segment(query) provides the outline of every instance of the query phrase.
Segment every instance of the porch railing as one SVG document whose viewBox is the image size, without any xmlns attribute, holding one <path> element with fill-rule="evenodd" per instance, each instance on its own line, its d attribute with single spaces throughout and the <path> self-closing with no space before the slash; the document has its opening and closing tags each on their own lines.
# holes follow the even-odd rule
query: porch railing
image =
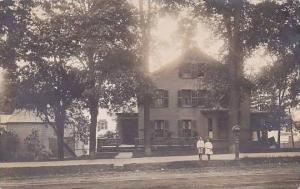
<svg viewBox="0 0 300 189">
<path fill-rule="evenodd" d="M 196 146 L 197 138 L 197 137 L 157 137 L 152 139 L 151 144 L 153 146 Z M 227 139 L 213 139 L 212 144 L 213 142 L 214 149 L 225 149 L 229 146 L 231 141 Z M 142 138 L 135 138 L 135 147 L 140 147 L 144 146 L 144 139 Z"/>
<path fill-rule="evenodd" d="M 119 138 L 98 138 L 97 140 L 97 144 L 98 148 L 105 147 L 114 147 L 118 148 L 119 147 L 121 143 L 121 139 Z"/>
<path fill-rule="evenodd" d="M 197 138 L 195 137 L 160 137 L 156 137 L 151 140 L 151 145 L 154 146 L 191 146 L 196 145 Z M 144 139 L 142 138 L 135 138 L 135 145 L 136 147 L 145 145 L 144 144 Z"/>
</svg>

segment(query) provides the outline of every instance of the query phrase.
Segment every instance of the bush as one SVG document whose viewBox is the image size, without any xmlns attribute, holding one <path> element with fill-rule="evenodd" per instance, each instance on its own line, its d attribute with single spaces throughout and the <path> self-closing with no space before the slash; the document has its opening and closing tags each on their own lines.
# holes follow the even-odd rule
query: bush
<svg viewBox="0 0 300 189">
<path fill-rule="evenodd" d="M 12 131 L 6 130 L 4 128 L 0 127 L 0 161 L 4 161 L 13 160 L 16 158 L 17 150 L 19 143 L 19 139 L 17 135 L 17 134 Z"/>
<path fill-rule="evenodd" d="M 101 137 L 106 138 L 118 138 L 118 134 L 116 132 L 110 131 L 108 131 Z"/>
<path fill-rule="evenodd" d="M 41 142 L 39 138 L 38 132 L 36 129 L 32 129 L 32 130 L 31 134 L 24 139 L 24 142 L 27 146 L 28 153 L 26 153 L 26 157 L 24 157 L 25 159 L 32 160 L 45 160 L 49 159 L 50 153 L 46 151 L 44 146 Z"/>
</svg>

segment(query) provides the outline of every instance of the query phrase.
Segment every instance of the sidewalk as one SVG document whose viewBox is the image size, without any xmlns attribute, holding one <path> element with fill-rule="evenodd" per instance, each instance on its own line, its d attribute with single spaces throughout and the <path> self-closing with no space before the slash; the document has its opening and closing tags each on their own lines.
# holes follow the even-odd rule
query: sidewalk
<svg viewBox="0 0 300 189">
<path fill-rule="evenodd" d="M 195 161 L 199 159 L 197 155 L 192 156 L 178 156 L 158 157 L 154 157 L 132 158 L 127 158 L 121 159 L 123 158 L 113 159 L 102 159 L 80 160 L 75 160 L 57 161 L 35 162 L 18 162 L 0 163 L 0 168 L 16 168 L 47 167 L 67 166 L 84 165 L 108 165 L 121 166 L 129 164 L 135 164 L 158 163 L 166 163 L 170 162 L 189 161 Z M 300 152 L 279 152 L 275 153 L 241 153 L 240 158 L 260 158 L 281 157 L 293 157 L 300 156 Z M 218 154 L 216 155 L 212 155 L 211 160 L 234 160 L 234 154 Z M 204 156 L 203 160 L 207 160 L 206 156 Z"/>
</svg>

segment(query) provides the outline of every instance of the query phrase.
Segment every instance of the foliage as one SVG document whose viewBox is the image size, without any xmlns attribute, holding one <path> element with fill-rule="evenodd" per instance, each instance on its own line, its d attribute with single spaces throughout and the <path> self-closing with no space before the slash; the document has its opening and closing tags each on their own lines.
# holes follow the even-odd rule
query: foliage
<svg viewBox="0 0 300 189">
<path fill-rule="evenodd" d="M 1 95 L 0 102 L 0 112 L 8 114 L 12 113 L 14 109 L 14 105 L 15 89 L 10 81 L 9 77 L 10 73 L 4 71 L 2 72 L 1 73 L 2 80 L 1 84 L 0 97 Z"/>
<path fill-rule="evenodd" d="M 118 136 L 116 132 L 110 131 L 106 131 L 106 132 L 103 136 L 103 138 L 116 138 Z"/>
<path fill-rule="evenodd" d="M 87 110 L 84 107 L 84 106 L 83 102 L 79 101 L 75 101 L 72 105 L 67 111 L 66 117 L 67 116 L 66 126 L 68 127 L 72 127 L 74 130 L 73 129 L 73 134 L 77 143 L 79 141 L 85 142 L 83 143 L 86 144 L 88 143 L 89 135 L 89 124 L 88 117 L 86 114 Z"/>
<path fill-rule="evenodd" d="M 20 57 L 20 52 L 22 49 L 22 42 L 26 39 L 27 35 L 28 24 L 30 23 L 31 19 L 31 11 L 33 4 L 33 0 L 21 0 L 17 1 L 13 0 L 5 0 L 0 2 L 0 61 L 0 67 L 11 70 L 14 70 L 16 67 L 16 62 Z"/>
<path fill-rule="evenodd" d="M 50 153 L 45 150 L 45 146 L 41 143 L 38 132 L 38 130 L 34 129 L 33 128 L 31 134 L 24 139 L 24 143 L 27 147 L 27 149 L 29 153 L 30 157 L 32 157 L 33 160 L 44 160 L 49 159 L 49 157 Z"/>
<path fill-rule="evenodd" d="M 263 70 L 261 75 L 256 78 L 257 91 L 253 95 L 253 106 L 259 110 L 266 111 L 271 113 L 272 127 L 277 128 L 279 132 L 278 137 L 278 145 L 280 142 L 280 131 L 283 128 L 290 127 L 290 121 L 289 114 L 287 111 L 288 109 L 293 107 L 295 102 L 293 99 L 291 91 L 292 89 L 292 84 L 294 80 L 295 75 L 294 71 L 294 67 L 292 62 L 287 61 L 290 59 L 287 57 L 283 57 L 269 67 L 267 67 Z"/>
<path fill-rule="evenodd" d="M 289 61 L 289 58 L 285 57 L 280 59 L 271 66 L 267 67 L 263 70 L 261 75 L 256 78 L 256 83 L 259 90 L 265 94 L 264 96 L 269 98 L 269 100 L 264 98 L 264 102 L 267 103 L 279 106 L 284 110 L 293 107 L 295 102 L 292 97 L 293 93 L 291 92 L 293 83 L 298 74 L 294 72 L 294 66 L 293 62 Z M 270 110 L 274 109 L 274 107 L 264 107 L 267 105 L 262 105 L 261 110 L 267 109 Z"/>
<path fill-rule="evenodd" d="M 102 0 L 98 1 L 92 0 L 87 0 L 83 1 L 79 0 L 72 1 L 60 0 L 55 2 L 48 2 L 47 7 L 51 7 L 47 10 L 52 14 L 57 10 L 60 10 L 62 14 L 59 16 L 66 17 L 71 24 L 70 31 L 77 37 L 76 42 L 80 46 L 73 53 L 73 60 L 79 64 L 81 75 L 81 82 L 84 87 L 84 91 L 80 98 L 85 103 L 85 107 L 88 108 L 90 115 L 90 149 L 92 153 L 95 149 L 96 123 L 98 112 L 98 108 L 110 108 L 112 112 L 125 106 L 130 107 L 134 103 L 129 103 L 136 95 L 137 87 L 142 79 L 138 73 L 136 68 L 138 61 L 137 53 L 138 47 L 137 22 L 135 10 L 126 0 Z"/>
<path fill-rule="evenodd" d="M 19 140 L 17 134 L 12 131 L 6 130 L 5 128 L 1 127 L 0 128 L 0 161 L 3 161 L 12 160 L 16 158 L 17 150 L 19 144 Z"/>
<path fill-rule="evenodd" d="M 17 108 L 28 109 L 33 111 L 37 111 L 39 115 L 43 116 L 44 120 L 47 121 L 54 119 L 56 123 L 56 127 L 54 127 L 58 137 L 58 146 L 59 152 L 58 154 L 61 159 L 63 158 L 63 144 L 64 130 L 66 119 L 66 112 L 72 105 L 75 99 L 80 97 L 83 90 L 80 84 L 80 74 L 78 68 L 75 68 L 70 62 L 71 56 L 78 46 L 75 42 L 74 35 L 68 30 L 66 28 L 68 24 L 66 17 L 54 16 L 47 19 L 41 19 L 38 17 L 34 17 L 30 32 L 30 39 L 29 37 L 25 44 L 26 48 L 22 54 L 26 54 L 23 59 L 24 63 L 18 67 L 15 83 L 17 89 L 16 106 Z"/>
</svg>

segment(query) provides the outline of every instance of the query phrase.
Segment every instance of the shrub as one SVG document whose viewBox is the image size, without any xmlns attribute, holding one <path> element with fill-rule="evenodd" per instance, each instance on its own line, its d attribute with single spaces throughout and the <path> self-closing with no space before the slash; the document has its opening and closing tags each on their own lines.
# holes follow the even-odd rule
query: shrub
<svg viewBox="0 0 300 189">
<path fill-rule="evenodd" d="M 17 134 L 12 131 L 4 129 L 5 128 L 0 127 L 0 161 L 4 161 L 13 160 L 16 158 L 17 149 L 19 144 L 19 139 L 17 135 Z"/>
<path fill-rule="evenodd" d="M 37 130 L 33 128 L 31 134 L 24 139 L 24 142 L 27 147 L 28 153 L 25 155 L 29 157 L 24 157 L 27 159 L 40 160 L 44 160 L 49 159 L 50 153 L 46 151 L 44 146 L 41 142 L 39 138 L 39 135 Z"/>
<path fill-rule="evenodd" d="M 108 131 L 101 137 L 106 138 L 117 138 L 118 136 L 116 132 L 110 131 Z"/>
</svg>

